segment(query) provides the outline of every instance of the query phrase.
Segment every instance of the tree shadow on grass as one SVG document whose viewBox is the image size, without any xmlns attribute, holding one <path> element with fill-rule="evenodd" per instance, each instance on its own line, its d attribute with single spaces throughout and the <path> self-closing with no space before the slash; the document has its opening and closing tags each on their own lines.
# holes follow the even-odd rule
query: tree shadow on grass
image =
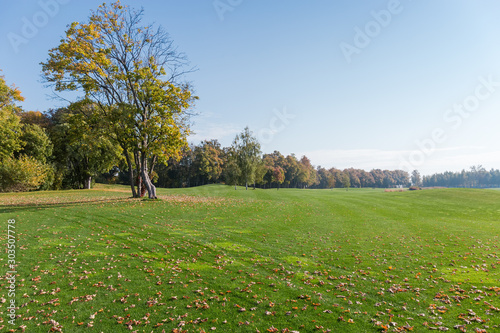
<svg viewBox="0 0 500 333">
<path fill-rule="evenodd" d="M 176 205 L 180 204 L 183 205 L 197 206 L 201 204 L 205 205 L 220 204 L 224 203 L 231 204 L 242 204 L 241 200 L 213 197 L 194 196 L 184 195 L 160 195 L 157 200 L 152 200 L 145 198 L 137 198 L 121 196 L 116 197 L 102 196 L 91 197 L 83 196 L 72 197 L 70 196 L 49 196 L 39 197 L 35 196 L 31 197 L 5 198 L 0 198 L 0 214 L 10 214 L 15 212 L 30 211 L 34 211 L 42 209 L 55 208 L 59 208 L 82 205 L 89 204 L 91 205 L 107 203 L 112 204 L 123 202 L 123 203 L 146 202 L 167 202 Z"/>
<path fill-rule="evenodd" d="M 22 211 L 33 211 L 41 209 L 52 208 L 58 208 L 82 205 L 88 204 L 109 203 L 130 202 L 139 201 L 142 199 L 129 197 L 105 198 L 101 197 L 99 198 L 79 199 L 64 201 L 59 201 L 51 202 L 43 200 L 34 201 L 30 202 L 18 202 L 4 203 L 0 202 L 0 214 L 5 213 L 10 213 Z"/>
</svg>

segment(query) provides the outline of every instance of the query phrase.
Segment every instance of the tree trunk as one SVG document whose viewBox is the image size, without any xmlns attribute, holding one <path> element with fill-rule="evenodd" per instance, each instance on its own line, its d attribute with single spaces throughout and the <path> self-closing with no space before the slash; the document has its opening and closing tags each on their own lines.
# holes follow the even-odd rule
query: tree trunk
<svg viewBox="0 0 500 333">
<path fill-rule="evenodd" d="M 149 177 L 152 178 L 153 176 L 154 167 L 156 166 L 157 158 L 157 157 L 158 156 L 154 155 L 151 162 L 151 165 L 149 169 Z"/>
<path fill-rule="evenodd" d="M 245 183 L 246 190 L 248 190 L 248 182 Z"/>
<path fill-rule="evenodd" d="M 150 165 L 146 164 L 148 167 L 149 165 L 149 170 L 145 170 L 148 172 L 148 177 L 152 186 L 154 187 L 154 198 L 157 199 L 156 194 L 156 188 L 152 183 L 153 173 L 155 165 L 156 165 L 157 157 L 155 154 L 151 160 L 151 161 Z M 141 197 L 143 197 L 145 195 L 146 189 L 143 182 L 143 184 L 144 189 L 141 193 Z M 146 160 L 147 162 L 147 159 Z"/>
<path fill-rule="evenodd" d="M 144 154 L 145 153 L 141 153 L 141 174 L 144 186 L 146 187 L 148 194 L 149 199 L 157 199 L 156 192 L 156 187 L 153 185 L 149 176 L 148 168 L 147 163 L 147 159 Z"/>
<path fill-rule="evenodd" d="M 142 166 L 143 164 L 142 159 L 139 152 L 138 151 L 134 151 L 134 158 L 136 165 L 137 185 L 137 194 L 139 198 L 140 198 L 144 197 L 146 190 L 146 189 L 142 175 Z"/>
<path fill-rule="evenodd" d="M 90 177 L 89 175 L 84 181 L 84 189 L 91 189 L 92 179 L 91 175 Z"/>
<path fill-rule="evenodd" d="M 142 197 L 143 197 L 145 192 L 145 188 L 143 184 L 142 179 L 140 172 L 140 170 L 139 169 L 136 173 L 136 178 L 135 176 L 136 181 L 135 181 L 137 188 L 137 197 L 141 198 Z"/>
<path fill-rule="evenodd" d="M 135 188 L 135 180 L 133 174 L 133 170 L 132 163 L 130 157 L 130 156 L 127 150 L 124 150 L 124 153 L 126 160 L 129 172 L 129 179 L 131 187 L 132 193 L 133 198 L 134 198 L 138 197 Z"/>
</svg>

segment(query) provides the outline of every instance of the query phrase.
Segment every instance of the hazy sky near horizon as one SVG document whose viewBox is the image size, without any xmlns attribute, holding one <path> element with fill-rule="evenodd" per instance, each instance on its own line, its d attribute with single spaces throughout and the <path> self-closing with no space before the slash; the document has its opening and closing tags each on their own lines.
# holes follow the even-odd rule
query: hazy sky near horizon
<svg viewBox="0 0 500 333">
<path fill-rule="evenodd" d="M 121 1 L 128 6 L 145 9 L 144 22 L 163 25 L 180 49 L 199 70 L 185 78 L 193 84 L 199 98 L 195 110 L 199 115 L 193 118 L 195 134 L 190 139 L 194 144 L 204 139 L 217 139 L 225 146 L 230 145 L 235 135 L 248 125 L 261 142 L 265 153 L 277 150 L 284 154 L 307 155 L 315 166 L 345 168 L 418 169 L 422 174 L 461 170 L 480 163 L 488 169 L 500 167 L 500 2 L 492 0 L 396 1 L 337 1 L 191 0 L 193 1 Z M 104 1 L 42 0 L 18 2 L 3 1 L 0 16 L 0 67 L 8 83 L 18 86 L 26 99 L 23 109 L 44 111 L 65 104 L 46 97 L 52 91 L 41 84 L 41 62 L 46 60 L 50 48 L 57 46 L 68 24 L 75 21 L 85 22 L 91 11 Z"/>
</svg>

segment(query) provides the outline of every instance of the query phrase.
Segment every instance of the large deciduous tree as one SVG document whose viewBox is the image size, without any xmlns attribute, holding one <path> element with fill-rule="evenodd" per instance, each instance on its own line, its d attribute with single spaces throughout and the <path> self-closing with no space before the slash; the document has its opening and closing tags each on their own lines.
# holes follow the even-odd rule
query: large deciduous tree
<svg viewBox="0 0 500 333">
<path fill-rule="evenodd" d="M 98 105 L 95 116 L 101 126 L 105 127 L 109 136 L 119 144 L 127 161 L 133 197 L 139 196 L 141 192 L 134 189 L 134 168 L 138 172 L 150 198 L 156 198 L 156 189 L 151 180 L 152 169 L 159 160 L 165 162 L 170 158 L 179 158 L 181 149 L 187 145 L 186 137 L 190 133 L 187 121 L 188 111 L 196 97 L 192 95 L 189 85 L 178 83 L 179 78 L 188 71 L 186 57 L 177 51 L 169 35 L 161 27 L 155 28 L 150 25 L 141 25 L 143 10 L 132 10 L 117 2 L 110 5 L 103 5 L 90 15 L 88 23 L 72 23 L 58 46 L 49 51 L 49 59 L 42 64 L 44 75 L 48 83 L 53 85 L 56 91 L 79 91 L 84 93 L 84 98 Z"/>
</svg>

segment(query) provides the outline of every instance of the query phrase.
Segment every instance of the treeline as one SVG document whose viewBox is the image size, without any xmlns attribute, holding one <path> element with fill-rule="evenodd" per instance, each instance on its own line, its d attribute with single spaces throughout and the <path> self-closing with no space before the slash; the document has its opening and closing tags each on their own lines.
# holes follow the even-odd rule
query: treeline
<svg viewBox="0 0 500 333">
<path fill-rule="evenodd" d="M 215 183 L 222 183 L 234 185 L 249 185 L 261 188 L 320 188 L 377 187 L 384 188 L 410 185 L 410 177 L 407 172 L 400 170 L 395 171 L 375 169 L 368 172 L 364 170 L 351 168 L 342 170 L 333 168 L 314 167 L 307 156 L 297 157 L 293 154 L 285 156 L 278 151 L 268 154 L 260 154 L 258 143 L 252 136 L 247 127 L 235 140 L 232 146 L 223 148 L 217 140 L 206 140 L 197 145 L 190 145 L 189 149 L 183 150 L 182 157 L 178 160 L 171 159 L 165 164 L 160 164 L 156 169 L 153 180 L 158 187 L 189 187 Z M 116 169 L 116 173 L 107 173 L 99 180 L 107 182 L 127 184 L 127 174 Z M 255 156 L 249 158 L 249 145 L 257 150 Z M 246 166 L 243 158 L 247 157 Z"/>
<path fill-rule="evenodd" d="M 314 167 L 307 156 L 298 157 L 293 154 L 285 156 L 278 151 L 268 154 L 261 154 L 259 144 L 247 127 L 229 147 L 224 147 L 216 140 L 206 140 L 196 145 L 192 144 L 182 149 L 180 157 L 170 159 L 165 163 L 157 163 L 151 175 L 153 183 L 159 187 L 190 187 L 216 183 L 253 186 L 260 188 L 315 188 L 319 189 L 361 187 L 385 188 L 418 185 L 426 187 L 500 187 L 500 169 L 488 171 L 479 166 L 457 172 L 447 172 L 421 177 L 417 170 L 410 175 L 407 171 L 374 169 L 370 171 L 352 168 L 345 169 Z M 42 113 L 11 108 L 10 113 L 3 107 L 3 124 L 0 128 L 3 134 L 3 144 L 0 148 L 0 191 L 13 191 L 75 189 L 90 188 L 95 181 L 112 184 L 130 184 L 129 170 L 119 147 L 94 129 L 90 129 L 81 113 L 70 108 L 62 108 Z M 138 178 L 137 170 L 133 170 L 134 177 Z"/>
<path fill-rule="evenodd" d="M 430 176 L 423 176 L 423 185 L 427 187 L 458 187 L 481 188 L 487 188 L 500 187 L 500 170 L 496 169 L 492 169 L 488 171 L 480 165 L 471 167 L 470 170 L 463 170 L 460 172 L 451 172 L 437 173 Z"/>
<path fill-rule="evenodd" d="M 342 170 L 335 168 L 314 167 L 307 156 L 303 156 L 299 159 L 293 154 L 286 156 L 282 155 L 278 150 L 270 154 L 264 154 L 256 167 L 255 180 L 250 184 L 260 188 L 315 188 L 319 189 L 357 187 L 370 187 L 385 188 L 410 185 L 409 176 L 407 172 L 400 170 L 393 171 L 376 169 L 369 171 L 351 168 Z M 229 172 L 225 167 L 228 163 L 228 147 L 221 147 L 217 140 L 204 141 L 196 146 L 192 145 L 190 150 L 185 152 L 181 160 L 177 162 L 173 160 L 166 165 L 160 165 L 156 172 L 156 184 L 160 187 L 189 187 L 215 183 L 229 183 Z M 117 177 L 108 180 L 126 183 L 125 174 L 121 174 L 118 181 Z M 210 160 L 206 154 L 214 154 L 215 159 Z M 243 178 L 236 184 L 245 185 Z M 218 161 L 217 164 L 208 161 Z"/>
</svg>

